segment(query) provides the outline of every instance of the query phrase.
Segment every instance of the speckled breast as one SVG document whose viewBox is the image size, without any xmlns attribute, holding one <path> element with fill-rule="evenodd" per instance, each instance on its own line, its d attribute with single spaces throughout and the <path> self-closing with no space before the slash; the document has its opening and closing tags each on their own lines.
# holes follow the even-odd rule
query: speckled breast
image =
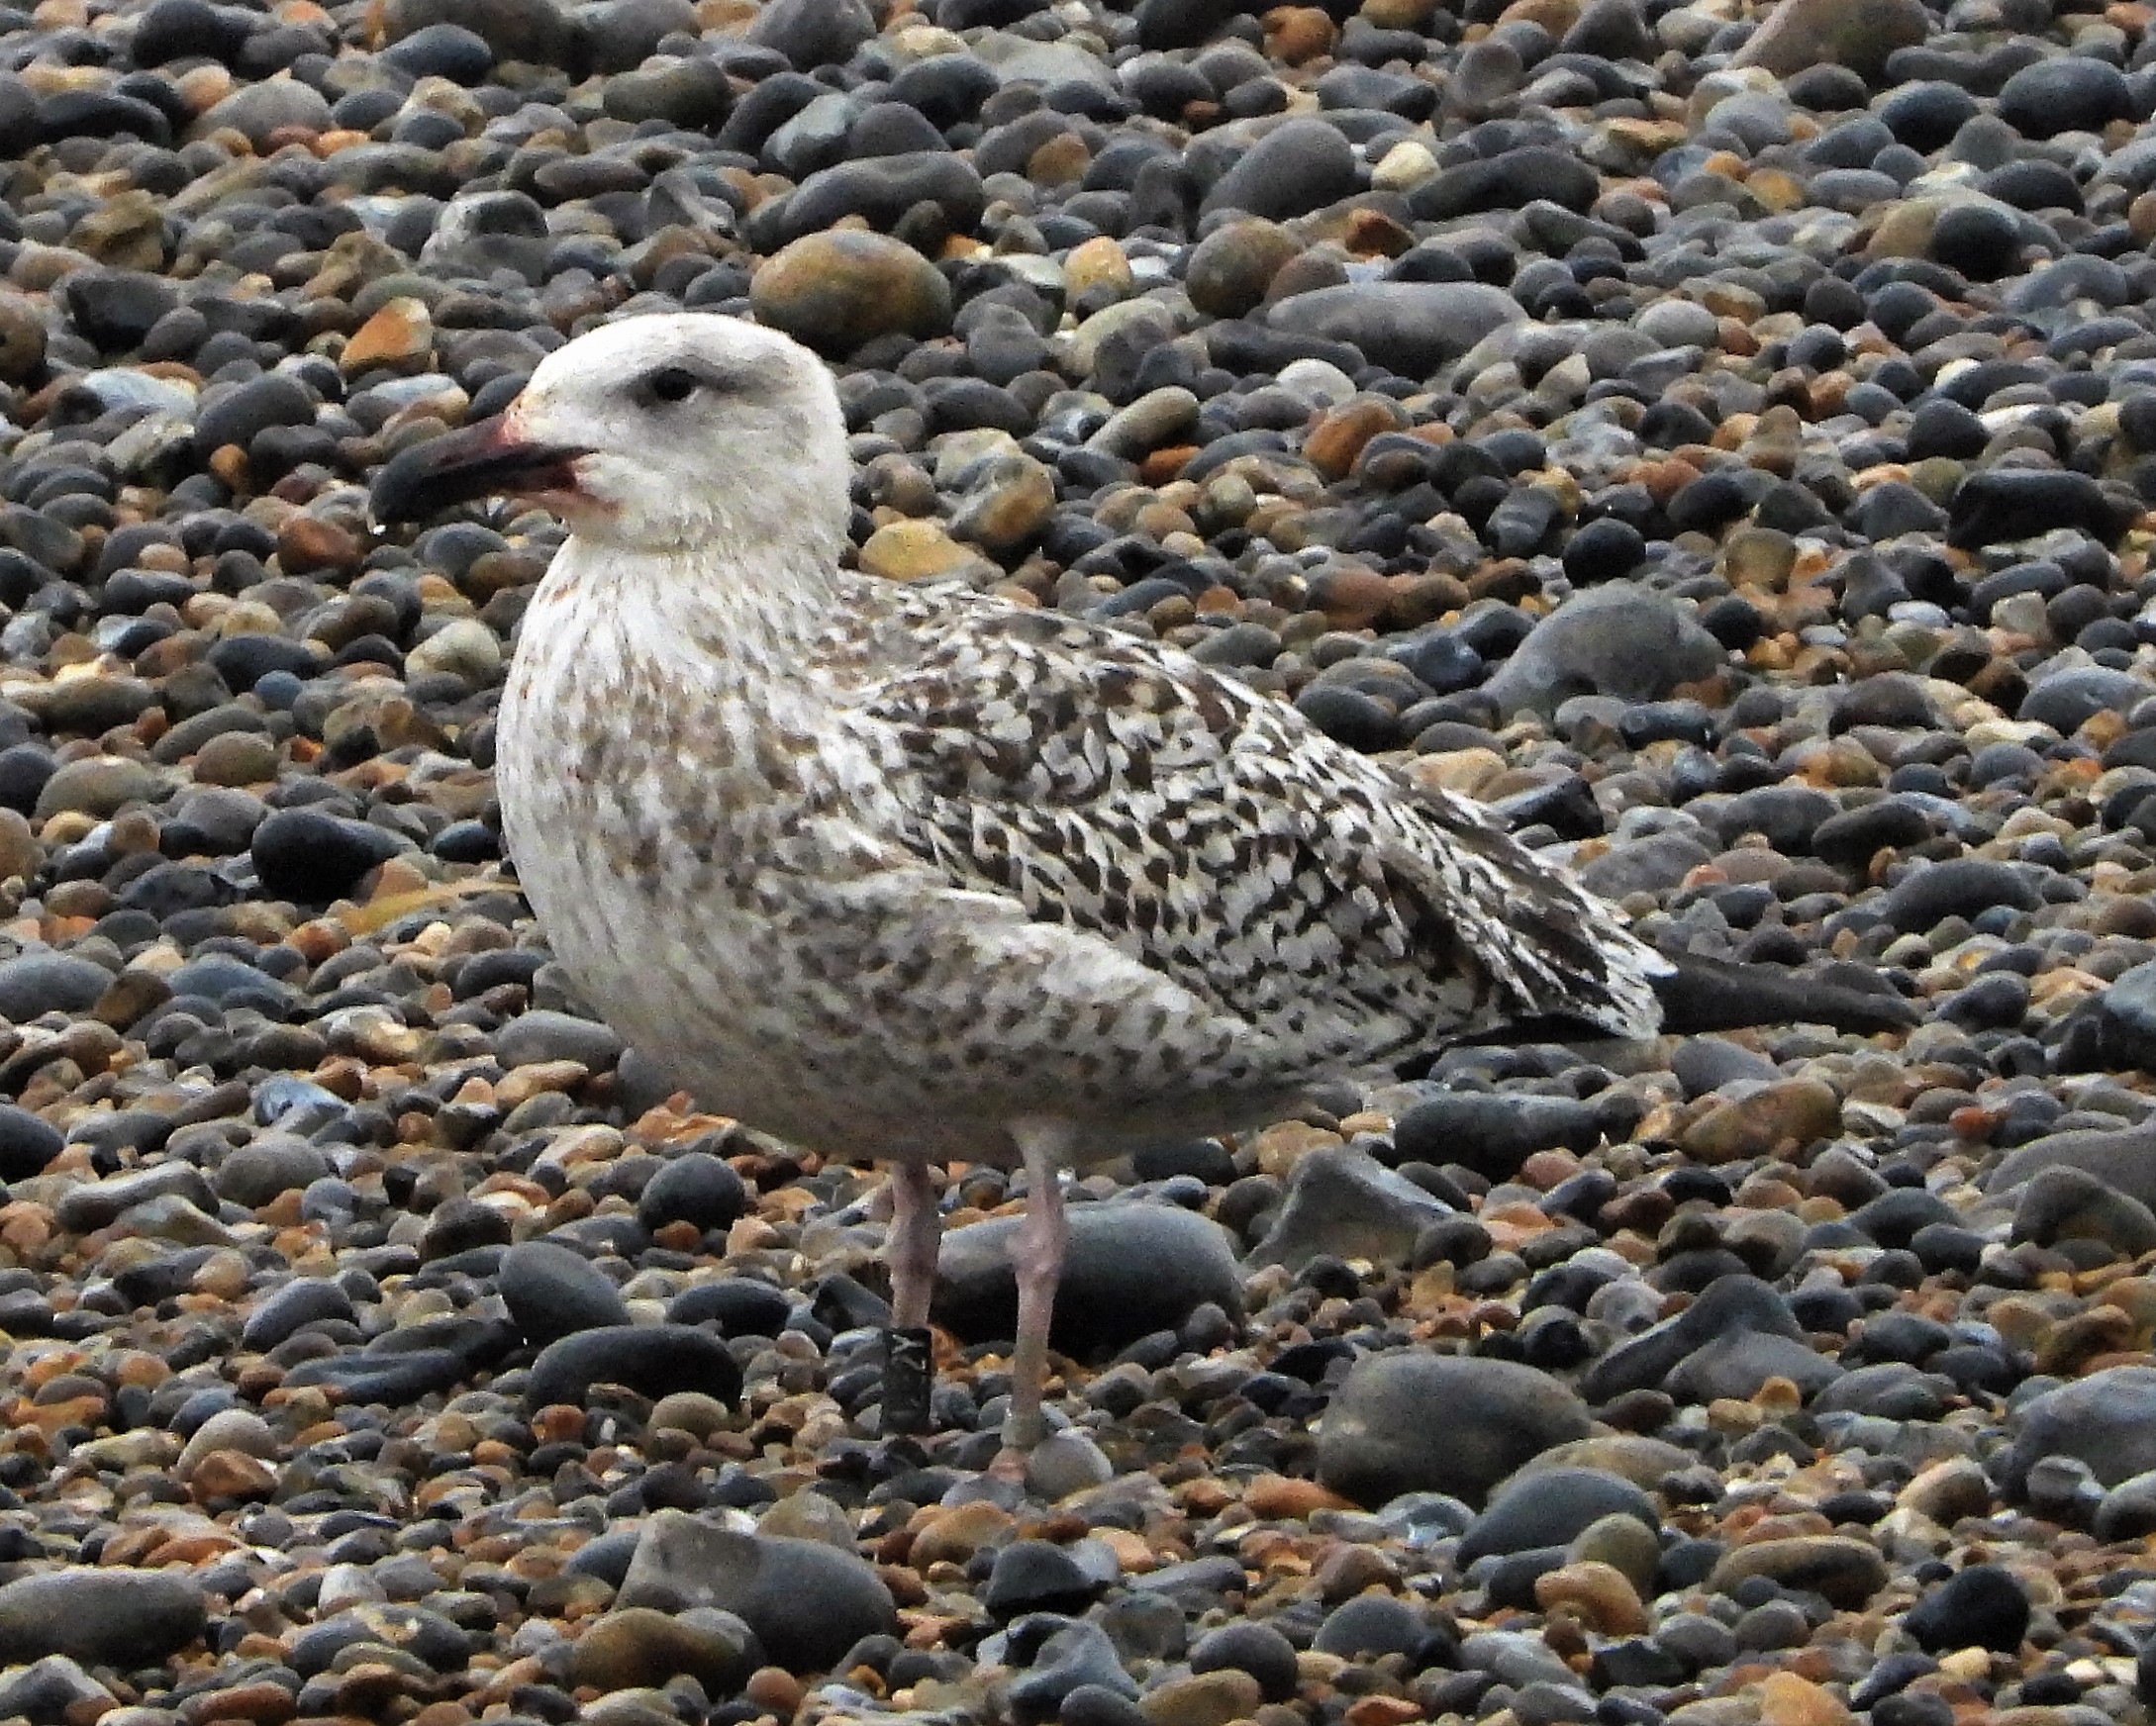
<svg viewBox="0 0 2156 1726">
<path fill-rule="evenodd" d="M 890 1130 L 889 1114 L 920 1103 L 918 1096 L 884 1099 L 862 1081 L 877 1054 L 857 999 L 825 949 L 835 931 L 816 929 L 800 872 L 779 867 L 803 813 L 770 783 L 775 761 L 743 762 L 730 740 L 723 707 L 661 717 L 645 709 L 630 680 L 585 667 L 518 682 L 504 702 L 497 777 L 509 851 L 550 945 L 598 1011 L 625 1036 L 693 1089 L 703 1103 L 771 1131 L 835 1152 L 867 1151 Z"/>
</svg>

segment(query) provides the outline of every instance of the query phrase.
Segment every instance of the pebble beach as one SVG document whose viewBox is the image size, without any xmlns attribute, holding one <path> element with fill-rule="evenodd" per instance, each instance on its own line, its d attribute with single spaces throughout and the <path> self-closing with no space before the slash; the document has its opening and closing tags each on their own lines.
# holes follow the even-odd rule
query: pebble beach
<svg viewBox="0 0 2156 1726">
<path fill-rule="evenodd" d="M 1244 12 L 1226 0 L 287 0 L 0 3 L 0 1726 L 2137 1726 L 2156 1697 L 2156 8 L 2137 0 L 1344 0 Z M 754 317 L 831 360 L 851 431 L 856 562 L 890 581 L 950 580 L 1178 645 L 1422 783 L 1477 797 L 1667 949 L 1726 963 L 1771 1023 L 1713 1034 L 1472 1045 L 1231 1141 L 1163 1142 L 1074 1184 L 1048 1438 L 1018 1482 L 989 1472 L 1009 1391 L 1019 1176 L 947 1167 L 931 1435 L 882 1436 L 883 1181 L 750 1130 L 595 1019 L 550 958 L 503 849 L 491 771 L 505 666 L 560 525 L 499 503 L 388 531 L 367 517 L 367 481 L 399 451 L 504 409 L 544 354 L 612 318 L 686 309 Z"/>
</svg>

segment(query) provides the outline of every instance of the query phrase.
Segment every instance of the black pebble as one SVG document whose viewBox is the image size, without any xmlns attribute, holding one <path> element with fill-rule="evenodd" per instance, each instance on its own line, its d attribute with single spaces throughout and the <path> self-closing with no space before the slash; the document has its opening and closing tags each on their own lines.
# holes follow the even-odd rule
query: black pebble
<svg viewBox="0 0 2156 1726">
<path fill-rule="evenodd" d="M 61 1133 L 38 1116 L 14 1104 L 0 1104 L 0 1184 L 29 1179 L 41 1174 L 59 1153 L 64 1143 Z"/>
<path fill-rule="evenodd" d="M 741 1371 L 722 1341 L 708 1332 L 669 1322 L 657 1325 L 606 1327 L 581 1331 L 546 1346 L 530 1370 L 526 1400 L 534 1408 L 560 1403 L 582 1403 L 592 1384 L 620 1384 L 653 1400 L 677 1390 L 696 1390 L 732 1404 L 740 1394 Z"/>
<path fill-rule="evenodd" d="M 1297 710 L 1334 740 L 1362 751 L 1376 751 L 1392 747 L 1398 732 L 1397 716 L 1377 700 L 1345 686 L 1313 684 L 1305 688 L 1296 700 Z"/>
<path fill-rule="evenodd" d="M 1257 1680 L 1267 1702 L 1287 1702 L 1297 1693 L 1299 1678 L 1295 1647 L 1277 1628 L 1263 1622 L 1243 1621 L 1226 1625 L 1203 1635 L 1190 1653 L 1190 1668 L 1195 1675 L 1222 1670 L 1241 1671 Z"/>
<path fill-rule="evenodd" d="M 2019 225 L 2010 213 L 1992 205 L 1974 203 L 1952 206 L 1940 214 L 1934 228 L 1930 250 L 1936 260 L 1975 281 L 1993 281 L 2012 271 L 2019 253 Z"/>
<path fill-rule="evenodd" d="M 1928 1653 L 1973 1647 L 2008 1653 L 2017 1651 L 2030 1621 L 2030 1605 L 2026 1594 L 2011 1573 L 2000 1566 L 1985 1564 L 1963 1570 L 1925 1595 L 1905 1615 L 1904 1628 Z"/>
<path fill-rule="evenodd" d="M 637 1220 L 652 1231 L 673 1221 L 686 1221 L 702 1229 L 725 1229 L 745 1212 L 747 1195 L 739 1176 L 724 1160 L 706 1151 L 691 1151 L 668 1160 L 644 1187 L 637 1200 Z"/>
<path fill-rule="evenodd" d="M 364 822 L 330 815 L 316 809 L 306 808 L 275 812 L 256 828 L 248 849 L 263 889 L 271 898 L 315 905 L 326 904 L 349 892 L 367 872 L 403 848 L 394 834 Z"/>
</svg>

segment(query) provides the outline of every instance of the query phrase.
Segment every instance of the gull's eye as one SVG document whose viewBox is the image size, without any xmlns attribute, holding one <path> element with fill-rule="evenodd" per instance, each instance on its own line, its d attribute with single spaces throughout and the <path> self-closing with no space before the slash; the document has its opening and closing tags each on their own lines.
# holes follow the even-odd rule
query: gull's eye
<svg viewBox="0 0 2156 1726">
<path fill-rule="evenodd" d="M 686 400 L 698 389 L 700 381 L 696 374 L 683 367 L 669 366 L 651 373 L 644 381 L 644 386 L 649 395 L 659 403 L 676 404 Z"/>
</svg>

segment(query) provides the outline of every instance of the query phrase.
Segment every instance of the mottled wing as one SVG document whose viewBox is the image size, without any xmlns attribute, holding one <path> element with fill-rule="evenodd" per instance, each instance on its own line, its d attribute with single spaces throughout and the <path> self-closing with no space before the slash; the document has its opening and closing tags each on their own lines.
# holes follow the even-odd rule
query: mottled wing
<svg viewBox="0 0 2156 1726">
<path fill-rule="evenodd" d="M 1405 787 L 1419 825 L 1438 838 L 1401 866 L 1395 878 L 1404 895 L 1434 901 L 1429 916 L 1451 921 L 1460 942 L 1496 973 L 1511 1018 L 1563 1017 L 1588 1020 L 1620 1035 L 1652 1035 L 1663 1015 L 1652 980 L 1671 973 L 1670 963 L 1627 933 L 1616 909 L 1587 892 L 1569 873 L 1516 841 L 1482 806 L 1441 790 Z"/>
<path fill-rule="evenodd" d="M 1652 1027 L 1656 1009 L 1644 975 L 1656 962 L 1564 876 L 1526 853 L 1470 805 L 1418 793 L 1380 764 L 1331 742 L 1293 712 L 1176 653 L 1057 615 L 946 601 L 934 611 L 933 645 L 864 691 L 854 711 L 905 814 L 908 845 L 959 887 L 1016 898 L 1032 918 L 1082 927 L 1246 1023 L 1313 1070 L 1376 1063 L 1521 1016 L 1569 1014 L 1630 1031 Z"/>
</svg>

